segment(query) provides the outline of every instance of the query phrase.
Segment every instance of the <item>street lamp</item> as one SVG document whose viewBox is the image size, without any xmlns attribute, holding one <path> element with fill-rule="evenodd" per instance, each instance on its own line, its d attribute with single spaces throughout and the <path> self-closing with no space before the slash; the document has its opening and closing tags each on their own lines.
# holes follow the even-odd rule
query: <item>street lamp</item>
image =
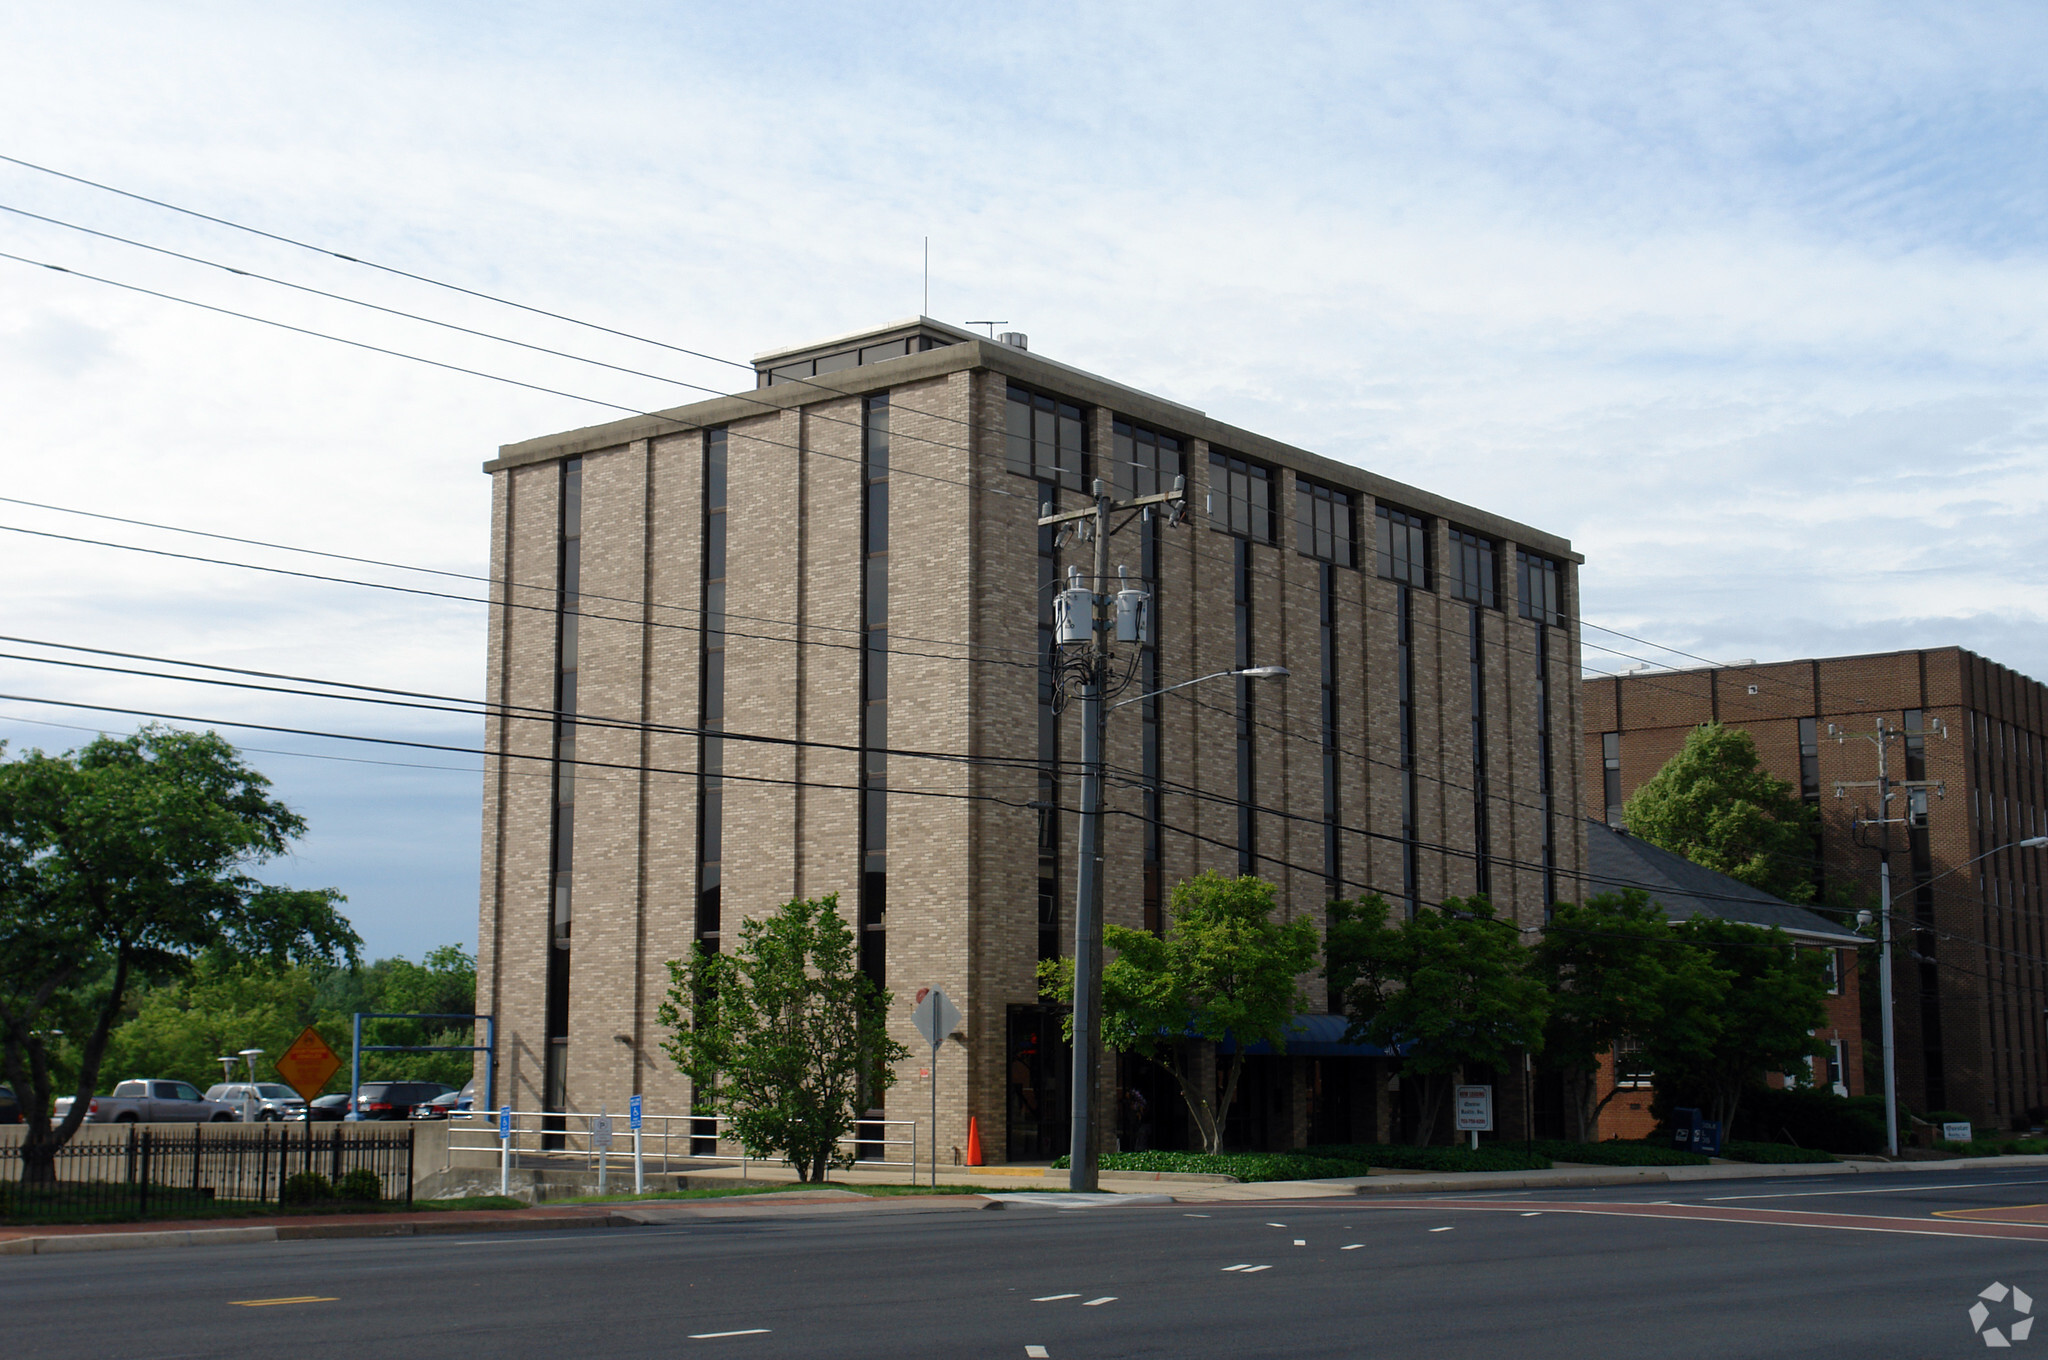
<svg viewBox="0 0 2048 1360">
<path fill-rule="evenodd" d="M 1888 855 L 1880 864 L 1880 974 L 1883 1030 L 1882 1039 L 1888 1150 L 1893 1157 L 1898 1154 L 1896 1075 L 1893 1020 L 1890 999 L 1892 951 L 1892 917 Z M 2004 851 L 2015 848 L 2048 848 L 2048 834 L 2023 839 L 1993 848 L 1924 881 L 1916 886 L 1923 888 Z M 1859 924 L 1867 924 L 1869 915 L 1859 912 Z"/>
<path fill-rule="evenodd" d="M 239 1051 L 238 1056 L 246 1062 L 249 1078 L 249 1084 L 245 1091 L 243 1106 L 243 1122 L 252 1122 L 252 1103 L 255 1098 L 256 1069 L 255 1064 L 256 1059 L 264 1055 L 265 1050 L 258 1048 L 250 1048 Z"/>
</svg>

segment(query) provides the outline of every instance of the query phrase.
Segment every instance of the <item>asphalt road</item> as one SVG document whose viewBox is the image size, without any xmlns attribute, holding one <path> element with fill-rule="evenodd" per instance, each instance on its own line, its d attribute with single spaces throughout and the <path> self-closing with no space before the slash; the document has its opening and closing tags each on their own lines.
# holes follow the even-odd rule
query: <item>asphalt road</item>
<svg viewBox="0 0 2048 1360">
<path fill-rule="evenodd" d="M 1968 1310 L 1994 1281 L 2048 1301 L 2048 1228 L 1982 1227 L 2026 1236 L 1928 1236 L 1920 1228 L 1977 1234 L 1975 1214 L 2048 1201 L 2048 1174 L 2033 1168 L 1510 1194 L 1379 1205 L 1372 1200 L 981 1210 L 898 1201 L 873 1209 L 759 1208 L 647 1227 L 0 1258 L 0 1354 L 22 1358 L 463 1354 L 490 1357 L 1008 1357 L 1089 1360 L 1099 1357 L 1592 1357 L 1628 1352 L 1677 1357 L 1942 1357 L 1984 1352 Z M 2022 1317 L 2012 1294 L 1988 1304 L 1987 1326 L 2008 1328 Z M 1686 1217 L 1729 1210 L 1758 1215 L 1734 1223 Z"/>
</svg>

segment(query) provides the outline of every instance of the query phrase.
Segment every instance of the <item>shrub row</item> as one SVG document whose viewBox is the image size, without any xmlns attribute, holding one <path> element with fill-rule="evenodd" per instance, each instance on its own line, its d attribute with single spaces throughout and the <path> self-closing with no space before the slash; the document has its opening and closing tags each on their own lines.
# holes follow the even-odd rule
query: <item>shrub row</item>
<svg viewBox="0 0 2048 1360">
<path fill-rule="evenodd" d="M 1967 1142 L 1938 1141 L 1933 1145 L 1936 1149 L 1965 1157 L 1989 1157 L 2003 1155 L 2011 1156 L 2048 1154 L 2048 1139 L 2021 1138 L 2010 1140 L 1977 1139 Z"/>
<path fill-rule="evenodd" d="M 1102 1171 L 1115 1171 L 1217 1174 L 1230 1176 L 1241 1182 L 1312 1179 L 1365 1175 L 1369 1168 L 1363 1163 L 1292 1153 L 1211 1154 L 1164 1151 L 1105 1153 L 1098 1162 Z M 1053 1163 L 1055 1168 L 1067 1168 L 1070 1159 L 1062 1156 Z"/>
<path fill-rule="evenodd" d="M 1382 1169 L 1451 1172 L 1538 1170 L 1550 1168 L 1550 1159 L 1539 1151 L 1526 1151 L 1520 1143 L 1484 1145 L 1475 1151 L 1463 1146 L 1418 1147 L 1405 1145 L 1347 1144 L 1312 1146 L 1302 1149 L 1303 1155 L 1358 1163 Z"/>
<path fill-rule="evenodd" d="M 1723 1144 L 1721 1155 L 1728 1160 L 1761 1164 L 1825 1163 L 1837 1160 L 1829 1153 L 1818 1149 L 1798 1147 L 1788 1144 L 1731 1140 Z"/>
<path fill-rule="evenodd" d="M 1711 1159 L 1700 1154 L 1678 1149 L 1665 1143 L 1615 1139 L 1597 1143 L 1578 1143 L 1561 1140 L 1539 1140 L 1531 1145 L 1532 1149 L 1555 1161 L 1611 1166 L 1662 1166 L 1707 1165 Z"/>
<path fill-rule="evenodd" d="M 286 1180 L 281 1190 L 280 1199 L 285 1204 L 310 1204 L 336 1200 L 355 1202 L 374 1203 L 382 1198 L 382 1183 L 376 1173 L 365 1168 L 356 1168 L 345 1173 L 336 1181 L 331 1182 L 323 1173 L 308 1171 L 295 1173 Z"/>
</svg>

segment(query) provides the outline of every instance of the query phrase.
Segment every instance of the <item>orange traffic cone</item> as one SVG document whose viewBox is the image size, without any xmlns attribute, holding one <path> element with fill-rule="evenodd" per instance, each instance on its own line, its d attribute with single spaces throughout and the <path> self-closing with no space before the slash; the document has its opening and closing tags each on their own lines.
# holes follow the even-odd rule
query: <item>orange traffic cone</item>
<svg viewBox="0 0 2048 1360">
<path fill-rule="evenodd" d="M 970 1116 L 970 1125 L 968 1135 L 966 1158 L 966 1166 L 983 1166 L 983 1157 L 978 1129 L 978 1122 L 974 1116 Z"/>
</svg>

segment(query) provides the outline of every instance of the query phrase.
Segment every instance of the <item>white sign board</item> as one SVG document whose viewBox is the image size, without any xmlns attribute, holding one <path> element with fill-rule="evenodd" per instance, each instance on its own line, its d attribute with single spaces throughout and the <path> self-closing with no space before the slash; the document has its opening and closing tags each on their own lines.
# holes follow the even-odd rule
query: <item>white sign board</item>
<svg viewBox="0 0 2048 1360">
<path fill-rule="evenodd" d="M 940 988 L 932 988 L 917 1003 L 912 1015 L 913 1025 L 935 1051 L 962 1020 L 961 1013 Z"/>
<path fill-rule="evenodd" d="M 593 1150 L 606 1151 L 611 1147 L 613 1127 L 612 1120 L 606 1113 L 591 1118 L 590 1135 L 590 1145 Z"/>
<path fill-rule="evenodd" d="M 1494 1130 L 1493 1103 L 1493 1088 L 1488 1085 L 1460 1085 L 1455 1088 L 1456 1129 L 1460 1132 L 1480 1132 Z"/>
<path fill-rule="evenodd" d="M 1972 1142 L 1972 1124 L 1968 1122 L 1945 1122 L 1942 1126 L 1942 1140 L 1953 1142 Z"/>
</svg>

